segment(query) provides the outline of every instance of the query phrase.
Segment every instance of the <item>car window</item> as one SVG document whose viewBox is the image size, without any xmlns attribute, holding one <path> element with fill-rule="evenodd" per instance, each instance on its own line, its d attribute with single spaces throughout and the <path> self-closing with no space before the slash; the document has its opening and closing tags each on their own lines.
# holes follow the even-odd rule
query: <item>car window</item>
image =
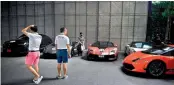
<svg viewBox="0 0 174 85">
<path fill-rule="evenodd" d="M 100 42 L 100 46 L 103 47 L 113 47 L 115 45 L 113 43 L 109 42 Z"/>
<path fill-rule="evenodd" d="M 28 40 L 28 37 L 24 35 L 20 35 L 22 36 L 18 37 L 18 39 L 27 40 Z"/>
<path fill-rule="evenodd" d="M 148 49 L 153 47 L 152 46 L 145 44 L 143 46 L 144 49 Z"/>
<path fill-rule="evenodd" d="M 172 51 L 170 51 L 166 53 L 165 53 L 161 55 L 168 56 L 173 56 L 174 58 L 174 50 Z"/>
<path fill-rule="evenodd" d="M 142 48 L 142 43 L 135 43 L 131 46 L 137 48 Z"/>
<path fill-rule="evenodd" d="M 99 46 L 99 43 L 97 42 L 94 43 L 90 46 L 97 47 Z"/>
<path fill-rule="evenodd" d="M 157 49 L 153 48 L 143 51 L 142 52 L 147 54 L 151 54 L 158 55 L 164 54 L 173 49 L 172 47 L 162 47 L 164 48 Z"/>
</svg>

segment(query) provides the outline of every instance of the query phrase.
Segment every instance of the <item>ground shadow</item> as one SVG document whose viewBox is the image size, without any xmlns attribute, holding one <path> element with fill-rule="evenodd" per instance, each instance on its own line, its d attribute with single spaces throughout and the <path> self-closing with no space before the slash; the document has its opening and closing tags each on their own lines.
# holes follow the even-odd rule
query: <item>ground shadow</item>
<svg viewBox="0 0 174 85">
<path fill-rule="evenodd" d="M 29 85 L 27 84 L 31 85 L 30 84 L 32 85 L 33 83 L 31 79 L 24 79 L 22 80 L 22 79 L 14 82 L 4 83 L 0 84 L 2 85 L 27 85 L 25 84 Z"/>
<path fill-rule="evenodd" d="M 157 79 L 170 80 L 174 80 L 174 75 L 165 75 L 161 77 L 155 78 L 157 77 L 153 77 L 145 73 L 141 73 L 128 71 L 122 67 L 120 67 L 121 72 L 122 72 L 127 75 L 130 76 L 142 78 L 153 79 Z"/>
<path fill-rule="evenodd" d="M 26 54 L 6 54 L 2 52 L 1 53 L 1 57 L 22 57 L 28 55 Z"/>
<path fill-rule="evenodd" d="M 44 77 L 42 81 L 43 82 L 51 81 L 56 80 L 60 80 L 56 78 L 46 78 Z"/>
<path fill-rule="evenodd" d="M 43 59 L 56 59 L 56 56 L 50 56 L 52 55 L 45 57 L 45 55 L 41 55 L 40 58 Z"/>
<path fill-rule="evenodd" d="M 40 58 L 43 59 L 48 59 L 53 60 L 57 59 L 57 57 L 53 55 L 52 57 L 52 55 L 45 57 L 45 55 L 41 55 Z M 81 57 L 79 56 L 72 56 L 72 58 L 77 57 Z"/>
<path fill-rule="evenodd" d="M 101 62 L 110 62 L 115 61 L 117 60 L 113 60 L 101 59 L 97 58 L 88 60 L 86 56 L 82 56 L 81 59 L 88 61 Z"/>
<path fill-rule="evenodd" d="M 3 83 L 0 85 L 34 85 L 33 81 L 30 79 L 22 79 L 24 80 L 14 81 L 16 82 Z M 56 78 L 45 78 L 45 76 L 42 80 L 42 82 L 45 82 L 55 80 L 59 80 Z"/>
</svg>

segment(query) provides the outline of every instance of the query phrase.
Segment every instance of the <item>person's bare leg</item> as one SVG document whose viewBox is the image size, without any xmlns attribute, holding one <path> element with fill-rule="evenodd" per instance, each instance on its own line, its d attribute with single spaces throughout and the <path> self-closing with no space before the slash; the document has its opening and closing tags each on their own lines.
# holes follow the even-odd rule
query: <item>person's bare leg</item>
<svg viewBox="0 0 174 85">
<path fill-rule="evenodd" d="M 38 65 L 34 65 L 34 69 L 35 69 L 38 74 L 39 72 L 39 66 Z"/>
<path fill-rule="evenodd" d="M 61 65 L 62 64 L 58 63 L 57 68 L 58 72 L 58 76 L 61 76 Z"/>
<path fill-rule="evenodd" d="M 29 70 L 34 74 L 35 78 L 39 78 L 40 76 L 36 71 L 31 65 L 26 65 Z"/>
<path fill-rule="evenodd" d="M 34 65 L 35 72 L 36 71 L 39 75 L 39 66 L 38 65 Z M 35 80 L 38 78 L 35 76 L 34 79 Z"/>
<path fill-rule="evenodd" d="M 67 63 L 63 63 L 63 66 L 64 76 L 68 75 L 67 74 Z"/>
</svg>

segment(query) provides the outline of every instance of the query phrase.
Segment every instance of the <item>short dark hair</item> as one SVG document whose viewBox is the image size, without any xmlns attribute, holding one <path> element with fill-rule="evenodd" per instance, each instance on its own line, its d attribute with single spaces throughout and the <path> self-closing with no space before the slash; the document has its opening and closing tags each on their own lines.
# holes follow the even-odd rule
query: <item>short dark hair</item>
<svg viewBox="0 0 174 85">
<path fill-rule="evenodd" d="M 30 28 L 33 32 L 37 32 L 38 31 L 37 26 L 32 27 Z"/>
<path fill-rule="evenodd" d="M 80 32 L 80 36 L 82 33 L 83 32 Z"/>
<path fill-rule="evenodd" d="M 63 33 L 65 31 L 65 27 L 61 27 L 63 28 L 60 28 L 60 32 Z"/>
</svg>

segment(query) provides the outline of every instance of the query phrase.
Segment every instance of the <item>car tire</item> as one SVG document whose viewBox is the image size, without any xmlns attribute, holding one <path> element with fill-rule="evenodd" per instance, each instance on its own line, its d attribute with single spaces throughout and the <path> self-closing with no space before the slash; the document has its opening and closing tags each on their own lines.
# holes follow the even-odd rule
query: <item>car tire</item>
<svg viewBox="0 0 174 85">
<path fill-rule="evenodd" d="M 166 66 L 165 63 L 159 60 L 155 60 L 155 61 L 150 62 L 147 68 L 147 73 L 151 76 L 156 77 L 160 77 L 164 74 L 166 70 Z"/>
<path fill-rule="evenodd" d="M 128 54 L 126 52 L 127 48 L 125 46 L 124 56 L 126 57 Z"/>
<path fill-rule="evenodd" d="M 88 60 L 92 60 L 91 59 L 87 53 L 86 59 Z"/>
<path fill-rule="evenodd" d="M 74 55 L 74 50 L 72 48 L 71 53 L 72 58 Z"/>
<path fill-rule="evenodd" d="M 89 55 L 87 55 L 86 58 L 88 60 L 90 60 Z"/>
<path fill-rule="evenodd" d="M 118 55 L 116 55 L 114 60 L 118 60 Z"/>
</svg>

